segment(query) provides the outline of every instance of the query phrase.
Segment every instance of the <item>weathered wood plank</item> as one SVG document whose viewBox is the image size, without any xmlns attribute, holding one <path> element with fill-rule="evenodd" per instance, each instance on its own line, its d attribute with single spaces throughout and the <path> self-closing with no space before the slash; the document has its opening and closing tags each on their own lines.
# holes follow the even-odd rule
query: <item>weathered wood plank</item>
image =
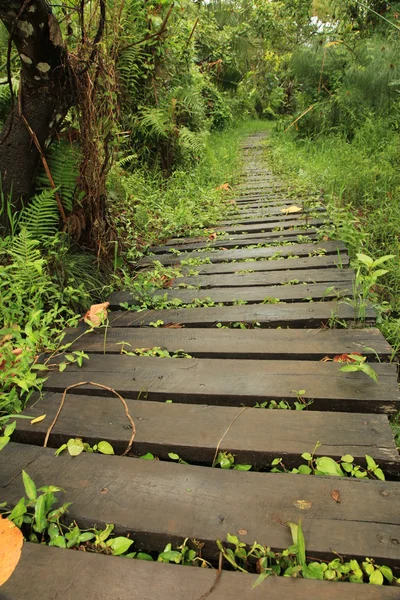
<svg viewBox="0 0 400 600">
<path fill-rule="evenodd" d="M 244 301 L 250 304 L 269 303 L 271 299 L 283 302 L 303 302 L 316 301 L 341 297 L 353 297 L 351 278 L 343 281 L 336 281 L 313 284 L 281 285 L 273 286 L 235 287 L 231 288 L 227 287 L 195 290 L 187 289 L 163 289 L 154 293 L 154 297 L 164 297 L 168 300 L 177 299 L 186 304 L 192 303 L 196 300 L 201 301 L 210 300 L 215 303 L 234 304 L 239 301 Z M 109 298 L 110 309 L 118 309 L 123 303 L 138 305 L 138 297 L 133 295 L 129 292 L 114 292 Z"/>
<path fill-rule="evenodd" d="M 310 257 L 296 258 L 282 258 L 278 260 L 264 260 L 244 262 L 239 263 L 234 261 L 225 263 L 204 264 L 193 267 L 182 267 L 183 273 L 193 270 L 197 272 L 201 275 L 232 274 L 240 273 L 242 271 L 252 270 L 258 272 L 271 272 L 284 270 L 305 269 L 315 269 L 322 270 L 333 266 L 346 267 L 349 265 L 349 257 L 344 254 L 338 255 L 322 255 Z"/>
<path fill-rule="evenodd" d="M 201 600 L 214 585 L 216 574 L 215 570 L 136 560 L 127 561 L 117 557 L 85 552 L 78 552 L 35 544 L 25 543 L 21 559 L 10 579 L 2 586 L 1 595 L 2 600 L 53 600 L 60 598 L 71 600 L 91 599 L 104 600 L 129 598 L 129 600 Z M 270 577 L 260 586 L 251 590 L 257 576 L 248 574 L 223 571 L 218 583 L 210 596 L 210 600 L 224 600 L 235 597 L 244 600 L 279 600 L 292 597 L 298 600 L 338 600 L 338 598 L 352 600 L 393 600 L 398 598 L 398 588 L 305 580 L 296 580 L 283 577 Z"/>
<path fill-rule="evenodd" d="M 322 444 L 315 454 L 321 456 L 329 456 L 337 460 L 345 454 L 351 454 L 355 459 L 355 464 L 365 465 L 365 454 L 371 455 L 380 465 L 386 474 L 398 475 L 400 471 L 400 459 L 386 415 L 300 411 L 270 410 L 251 408 L 245 410 L 235 422 L 235 419 L 242 409 L 229 407 L 161 403 L 141 400 L 126 400 L 129 412 L 134 420 L 137 432 L 131 454 L 137 457 L 149 452 L 161 459 L 168 460 L 168 453 L 174 452 L 187 462 L 211 466 L 219 440 L 230 425 L 220 450 L 233 452 L 237 463 L 252 464 L 253 468 L 270 469 L 273 458 L 282 457 L 287 468 L 297 467 L 302 463 L 301 454 L 306 451 L 312 452 L 318 439 Z M 68 394 L 67 400 L 49 439 L 48 446 L 57 448 L 72 438 L 80 437 L 92 445 L 102 440 L 110 442 L 118 455 L 124 452 L 131 435 L 131 431 L 119 399 Z M 19 419 L 12 441 L 39 445 L 43 445 L 47 430 L 57 412 L 61 399 L 61 394 L 46 393 L 42 399 L 33 398 L 27 406 L 26 413 L 34 417 L 46 414 L 46 418 L 33 427 L 29 420 Z"/>
<path fill-rule="evenodd" d="M 286 548 L 292 543 L 289 530 L 281 522 L 297 522 L 301 518 L 309 556 L 332 556 L 334 552 L 340 555 L 360 558 L 375 557 L 381 565 L 400 561 L 400 517 L 399 513 L 400 487 L 396 482 L 355 480 L 303 475 L 276 474 L 230 471 L 131 458 L 83 453 L 77 459 L 64 454 L 55 458 L 53 449 L 10 443 L 0 452 L 0 483 L 2 500 L 14 505 L 24 493 L 21 470 L 25 468 L 38 487 L 50 483 L 67 490 L 62 499 L 73 503 L 69 508 L 70 521 L 75 520 L 83 527 L 96 524 L 115 523 L 115 532 L 131 532 L 137 546 L 152 550 L 162 550 L 166 542 L 179 541 L 187 537 L 204 541 L 203 556 L 213 558 L 217 557 L 216 538 L 225 539 L 226 533 L 235 533 L 240 529 L 247 530 L 242 540 L 251 544 L 254 540 L 278 549 Z M 334 488 L 339 490 L 341 503 L 332 500 L 331 493 Z M 303 510 L 298 500 L 309 502 L 309 510 Z"/>
<path fill-rule="evenodd" d="M 346 246 L 341 241 L 333 241 L 329 242 L 321 242 L 306 244 L 291 244 L 283 246 L 276 246 L 252 249 L 203 251 L 183 252 L 177 255 L 171 253 L 145 257 L 138 261 L 139 266 L 151 264 L 155 259 L 165 265 L 170 265 L 179 264 L 182 260 L 193 259 L 209 259 L 212 263 L 235 260 L 260 259 L 276 256 L 306 256 L 315 252 L 320 252 L 324 254 L 338 254 L 347 252 Z"/>
<path fill-rule="evenodd" d="M 261 272 L 251 273 L 216 275 L 204 275 L 185 277 L 179 277 L 174 280 L 172 287 L 176 287 L 181 284 L 190 285 L 203 288 L 230 287 L 243 287 L 264 286 L 282 284 L 293 281 L 316 283 L 323 282 L 350 281 L 354 279 L 355 274 L 353 269 L 324 268 L 326 269 L 306 269 L 273 271 L 266 273 Z"/>
<path fill-rule="evenodd" d="M 232 239 L 228 237 L 218 238 L 214 241 L 204 238 L 200 241 L 178 245 L 173 246 L 180 251 L 188 251 L 207 248 L 234 248 L 245 247 L 260 244 L 279 242 L 298 242 L 298 236 L 306 236 L 314 240 L 317 239 L 317 229 L 312 227 L 310 228 L 301 228 L 284 230 L 277 232 L 259 233 L 254 238 L 247 235 L 236 237 Z M 171 246 L 167 244 L 160 246 L 154 246 L 150 247 L 149 252 L 156 254 L 162 254 L 170 251 Z"/>
<path fill-rule="evenodd" d="M 257 403 L 272 399 L 283 399 L 293 402 L 297 397 L 296 390 L 305 390 L 304 397 L 313 400 L 312 409 L 348 412 L 393 412 L 400 407 L 400 402 L 396 366 L 392 364 L 374 364 L 374 369 L 379 378 L 379 384 L 372 381 L 366 374 L 360 372 L 343 373 L 337 363 L 302 361 L 270 361 L 223 359 L 181 359 L 111 355 L 89 354 L 89 360 L 85 359 L 82 367 L 72 364 L 63 373 L 51 371 L 43 387 L 46 391 L 62 392 L 69 386 L 78 382 L 94 382 L 111 387 L 127 398 L 145 397 L 149 400 L 163 401 L 171 399 L 177 402 L 208 403 L 219 405 L 242 405 L 253 406 Z M 77 394 L 99 395 L 98 390 L 88 384 L 76 389 Z"/>
<path fill-rule="evenodd" d="M 110 313 L 109 318 L 110 324 L 115 327 L 140 327 L 161 319 L 164 323 L 177 323 L 191 327 L 213 327 L 217 322 L 226 325 L 237 322 L 248 323 L 260 322 L 261 327 L 276 327 L 281 326 L 318 328 L 333 318 L 347 323 L 353 323 L 355 319 L 354 309 L 346 304 L 335 302 L 325 302 L 323 303 L 304 303 L 292 304 L 288 303 L 217 307 L 168 310 L 164 309 L 135 312 L 118 311 Z M 366 312 L 366 322 L 375 322 L 375 311 L 369 307 Z"/>
<path fill-rule="evenodd" d="M 224 220 L 219 221 L 218 224 L 222 230 L 226 226 L 237 226 L 243 223 L 244 225 L 262 223 L 275 223 L 274 227 L 281 223 L 285 222 L 287 220 L 292 220 L 298 223 L 303 223 L 305 215 L 304 213 L 297 215 L 286 215 L 266 216 L 263 211 L 253 211 L 247 215 L 240 213 L 230 213 L 225 216 Z M 313 212 L 310 218 L 315 218 Z"/>
<path fill-rule="evenodd" d="M 304 219 L 303 221 L 293 220 L 283 221 L 279 223 L 250 226 L 248 230 L 246 226 L 242 227 L 241 225 L 229 227 L 218 227 L 214 228 L 214 231 L 220 231 L 230 234 L 216 239 L 221 241 L 225 240 L 244 239 L 255 239 L 263 236 L 259 235 L 275 230 L 277 228 L 281 229 L 281 231 L 274 231 L 275 235 L 277 235 L 287 229 L 324 225 L 327 221 L 323 219 L 311 219 L 307 221 Z M 194 243 L 210 241 L 208 235 L 204 236 L 173 238 L 165 242 L 165 246 L 181 246 Z M 248 235 L 243 235 L 245 233 Z"/>
<path fill-rule="evenodd" d="M 74 342 L 69 350 L 82 350 L 86 352 L 121 354 L 121 340 L 127 343 L 126 349 L 163 347 L 172 353 L 181 350 L 198 358 L 280 359 L 319 360 L 327 356 L 332 357 L 345 353 L 358 352 L 373 360 L 377 356 L 383 358 L 391 356 L 393 350 L 377 328 L 355 329 L 243 329 L 219 329 L 218 332 L 212 329 L 146 327 L 142 328 L 134 327 L 125 329 L 110 327 L 106 331 L 98 329 L 84 335 L 81 328 L 69 329 L 63 343 Z"/>
</svg>

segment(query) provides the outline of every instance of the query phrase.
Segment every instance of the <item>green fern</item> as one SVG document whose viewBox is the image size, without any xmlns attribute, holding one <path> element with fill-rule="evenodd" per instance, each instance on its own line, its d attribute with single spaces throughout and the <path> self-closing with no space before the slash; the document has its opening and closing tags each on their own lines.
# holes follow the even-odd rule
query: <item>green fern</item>
<svg viewBox="0 0 400 600">
<path fill-rule="evenodd" d="M 142 114 L 139 118 L 139 128 L 143 133 L 149 137 L 168 138 L 171 132 L 172 126 L 171 118 L 167 111 L 160 108 L 143 108 Z"/>
<path fill-rule="evenodd" d="M 48 189 L 35 196 L 30 202 L 22 211 L 19 220 L 19 226 L 21 230 L 25 230 L 36 239 L 39 240 L 49 236 L 55 235 L 58 229 L 59 221 L 59 211 L 55 196 L 55 191 L 52 189 Z"/>
<path fill-rule="evenodd" d="M 29 291 L 34 285 L 36 288 L 46 285 L 47 277 L 44 271 L 45 261 L 42 256 L 39 247 L 39 241 L 32 238 L 26 228 L 22 228 L 18 235 L 13 237 L 8 249 L 8 253 L 12 260 L 12 264 L 8 268 L 10 272 L 21 287 Z"/>
<path fill-rule="evenodd" d="M 181 127 L 179 130 L 179 144 L 182 150 L 186 151 L 185 150 L 195 154 L 200 154 L 204 151 L 205 147 L 205 141 L 206 135 L 204 132 L 200 133 L 194 132 L 190 130 L 186 127 Z"/>
<path fill-rule="evenodd" d="M 72 212 L 74 202 L 77 190 L 77 182 L 79 174 L 80 151 L 76 145 L 70 144 L 64 141 L 59 141 L 52 144 L 48 151 L 47 161 L 53 178 L 65 210 L 68 212 Z M 50 187 L 50 183 L 45 173 L 41 172 L 37 179 L 39 189 L 47 191 Z"/>
</svg>

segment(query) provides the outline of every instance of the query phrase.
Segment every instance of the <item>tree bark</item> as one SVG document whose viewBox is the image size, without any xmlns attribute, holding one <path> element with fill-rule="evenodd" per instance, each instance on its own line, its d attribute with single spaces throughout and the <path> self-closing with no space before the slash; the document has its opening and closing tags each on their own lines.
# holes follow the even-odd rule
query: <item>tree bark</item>
<svg viewBox="0 0 400 600">
<path fill-rule="evenodd" d="M 61 33 L 57 22 L 45 0 L 0 0 L 0 17 L 10 34 L 21 59 L 21 66 L 19 95 L 0 135 L 0 172 L 3 194 L 11 198 L 14 212 L 19 211 L 33 193 L 36 173 L 40 162 L 40 155 L 27 124 L 35 135 L 41 148 L 44 149 L 72 103 L 73 95 L 67 52 L 63 44 Z"/>
</svg>

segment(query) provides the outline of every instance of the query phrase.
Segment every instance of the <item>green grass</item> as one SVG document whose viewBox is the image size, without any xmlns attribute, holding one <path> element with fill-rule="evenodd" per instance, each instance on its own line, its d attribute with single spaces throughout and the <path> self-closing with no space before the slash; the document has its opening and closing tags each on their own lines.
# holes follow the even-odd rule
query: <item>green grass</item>
<svg viewBox="0 0 400 600">
<path fill-rule="evenodd" d="M 398 168 L 398 156 L 400 144 L 400 137 L 385 120 L 368 119 L 357 132 L 351 143 L 339 135 L 323 135 L 319 137 L 298 139 L 291 131 L 284 133 L 276 128 L 268 142 L 268 160 L 276 170 L 289 176 L 294 187 L 305 193 L 320 191 L 335 222 L 334 237 L 341 239 L 346 243 L 353 261 L 357 252 L 362 252 L 376 258 L 390 254 L 396 257 L 385 266 L 390 271 L 381 281 L 376 290 L 385 310 L 380 326 L 397 352 L 400 347 L 400 262 L 399 242 L 400 222 L 400 172 Z"/>
</svg>

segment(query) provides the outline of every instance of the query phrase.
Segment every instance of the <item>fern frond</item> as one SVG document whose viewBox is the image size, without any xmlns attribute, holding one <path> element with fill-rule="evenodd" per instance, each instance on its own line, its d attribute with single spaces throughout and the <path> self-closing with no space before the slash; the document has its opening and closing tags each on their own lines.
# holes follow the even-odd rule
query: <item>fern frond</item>
<svg viewBox="0 0 400 600">
<path fill-rule="evenodd" d="M 139 118 L 139 127 L 141 131 L 149 137 L 166 138 L 169 136 L 172 128 L 172 124 L 170 116 L 166 111 L 160 108 L 143 108 L 142 114 Z"/>
<path fill-rule="evenodd" d="M 195 154 L 200 154 L 204 151 L 205 145 L 205 137 L 204 133 L 198 133 L 192 131 L 186 127 L 181 127 L 179 130 L 179 143 L 182 149 L 191 152 Z"/>
<path fill-rule="evenodd" d="M 73 208 L 73 203 L 77 188 L 77 181 L 79 174 L 80 151 L 76 145 L 70 144 L 64 141 L 59 141 L 52 144 L 48 152 L 47 162 L 65 210 L 70 213 Z M 44 190 L 48 190 L 50 185 L 46 174 L 43 172 L 36 178 L 40 189 Z"/>
<path fill-rule="evenodd" d="M 35 196 L 26 207 L 22 210 L 19 221 L 19 227 L 27 232 L 34 238 L 39 240 L 45 237 L 54 235 L 57 232 L 59 223 L 59 211 L 55 196 L 55 191 L 52 189 L 48 189 Z"/>
</svg>

